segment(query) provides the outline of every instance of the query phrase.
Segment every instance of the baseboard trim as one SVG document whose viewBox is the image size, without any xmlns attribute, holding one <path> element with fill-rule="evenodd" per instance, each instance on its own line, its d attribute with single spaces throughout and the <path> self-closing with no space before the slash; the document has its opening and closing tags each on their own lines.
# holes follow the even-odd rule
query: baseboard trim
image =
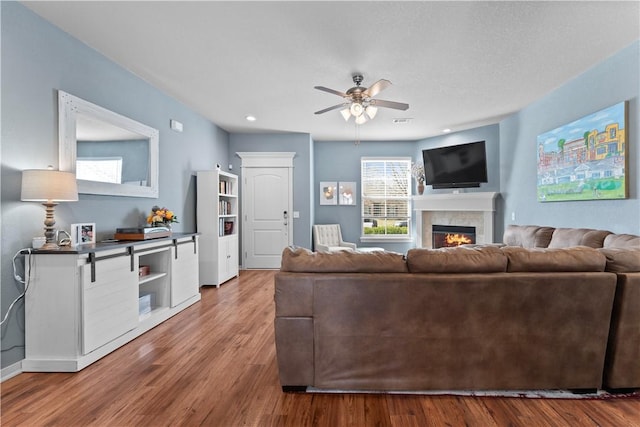
<svg viewBox="0 0 640 427">
<path fill-rule="evenodd" d="M 282 386 L 282 391 L 286 393 L 303 393 L 307 391 L 307 386 Z"/>
<path fill-rule="evenodd" d="M 22 373 L 22 361 L 19 361 L 0 370 L 0 383 Z"/>
</svg>

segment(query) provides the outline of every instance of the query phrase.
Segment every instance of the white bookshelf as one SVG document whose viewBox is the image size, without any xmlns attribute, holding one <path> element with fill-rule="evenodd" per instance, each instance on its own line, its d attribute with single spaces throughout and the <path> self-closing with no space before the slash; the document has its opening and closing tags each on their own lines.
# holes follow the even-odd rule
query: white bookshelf
<svg viewBox="0 0 640 427">
<path fill-rule="evenodd" d="M 238 275 L 239 268 L 238 247 L 238 177 L 233 174 L 219 170 L 197 171 L 197 230 L 200 235 L 200 284 L 205 285 L 213 285 L 218 287 L 223 283 Z"/>
</svg>

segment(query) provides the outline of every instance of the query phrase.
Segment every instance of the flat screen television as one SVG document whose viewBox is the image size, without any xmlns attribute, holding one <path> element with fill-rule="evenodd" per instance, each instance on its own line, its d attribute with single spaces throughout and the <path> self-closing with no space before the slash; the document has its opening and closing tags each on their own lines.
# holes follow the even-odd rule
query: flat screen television
<svg viewBox="0 0 640 427">
<path fill-rule="evenodd" d="M 479 141 L 465 144 L 422 150 L 425 173 L 425 184 L 432 185 L 433 189 L 479 187 L 481 183 L 488 183 L 487 176 L 485 141 Z"/>
</svg>

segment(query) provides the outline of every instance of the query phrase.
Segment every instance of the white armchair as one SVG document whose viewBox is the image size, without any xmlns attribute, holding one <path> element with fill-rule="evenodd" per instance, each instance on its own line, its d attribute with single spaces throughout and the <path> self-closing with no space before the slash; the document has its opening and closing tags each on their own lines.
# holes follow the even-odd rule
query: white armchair
<svg viewBox="0 0 640 427">
<path fill-rule="evenodd" d="M 328 252 L 346 250 L 356 250 L 356 244 L 343 241 L 340 226 L 339 224 L 322 224 L 322 225 L 313 225 L 313 232 L 314 250 L 320 252 Z"/>
</svg>

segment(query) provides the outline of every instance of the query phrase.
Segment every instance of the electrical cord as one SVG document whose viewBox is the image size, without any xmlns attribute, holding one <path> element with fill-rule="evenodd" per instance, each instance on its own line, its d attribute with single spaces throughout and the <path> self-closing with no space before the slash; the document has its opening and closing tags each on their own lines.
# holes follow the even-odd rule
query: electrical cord
<svg viewBox="0 0 640 427">
<path fill-rule="evenodd" d="M 31 253 L 31 248 L 25 248 L 19 250 L 13 257 L 12 263 L 14 279 L 20 283 L 24 284 L 24 289 L 22 293 L 10 304 L 5 315 L 0 323 L 0 326 L 2 326 L 8 318 L 11 311 L 16 303 L 25 296 L 30 282 L 30 276 L 24 279 L 17 273 L 16 262 L 17 257 L 21 255 L 25 251 L 30 255 Z M 29 256 L 29 275 L 31 275 L 31 270 L 33 266 L 33 257 Z"/>
</svg>

